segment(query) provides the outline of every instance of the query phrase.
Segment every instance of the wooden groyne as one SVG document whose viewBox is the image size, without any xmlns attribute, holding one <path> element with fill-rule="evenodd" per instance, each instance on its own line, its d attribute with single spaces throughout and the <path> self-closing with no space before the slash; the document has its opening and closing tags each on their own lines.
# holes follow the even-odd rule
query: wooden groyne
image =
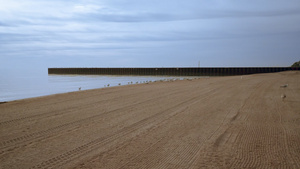
<svg viewBox="0 0 300 169">
<path fill-rule="evenodd" d="M 137 75 L 168 76 L 222 76 L 239 75 L 243 75 L 261 73 L 268 73 L 285 71 L 292 70 L 299 70 L 299 68 L 285 67 L 222 67 L 213 68 L 185 67 L 181 67 L 177 68 L 48 68 L 48 74 L 70 74 L 93 75 Z"/>
</svg>

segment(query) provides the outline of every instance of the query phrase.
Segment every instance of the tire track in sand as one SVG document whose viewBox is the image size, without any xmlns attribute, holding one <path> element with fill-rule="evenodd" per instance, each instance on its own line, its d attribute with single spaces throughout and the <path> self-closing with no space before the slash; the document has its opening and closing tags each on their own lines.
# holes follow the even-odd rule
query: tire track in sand
<svg viewBox="0 0 300 169">
<path fill-rule="evenodd" d="M 1 150 L 2 149 L 3 149 L 7 148 L 11 146 L 16 146 L 18 143 L 23 144 L 26 142 L 31 141 L 37 139 L 42 139 L 42 138 L 62 130 L 66 130 L 71 128 L 82 124 L 83 123 L 95 121 L 105 115 L 118 111 L 126 109 L 129 109 L 136 106 L 137 105 L 145 103 L 151 103 L 151 101 L 158 99 L 160 96 L 158 97 L 157 97 L 145 100 L 144 101 L 133 104 L 129 104 L 128 106 L 116 109 L 102 113 L 83 119 L 60 125 L 46 130 L 33 133 L 29 134 L 19 137 L 9 140 L 0 143 Z M 163 97 L 180 93 L 182 91 L 176 91 L 171 94 L 167 94 L 164 96 L 161 97 Z M 83 110 L 87 111 L 90 109 L 83 108 Z M 2 152 L 0 154 L 3 154 L 4 151 L 2 150 Z"/>
<path fill-rule="evenodd" d="M 180 113 L 178 113 L 173 116 L 171 116 L 156 124 L 150 129 L 146 131 L 148 132 L 141 133 L 136 137 L 127 142 L 131 142 L 132 140 L 136 140 L 144 139 L 144 137 L 149 137 L 152 139 L 153 137 L 158 138 L 148 146 L 141 150 L 137 153 L 133 154 L 133 156 L 124 160 L 117 166 L 114 162 L 110 163 L 104 162 L 102 167 L 109 168 L 133 168 L 132 164 L 137 164 L 133 161 L 147 161 L 147 162 L 138 167 L 140 168 L 150 168 L 156 165 L 157 163 L 153 161 L 149 161 L 143 159 L 145 154 L 147 154 L 147 159 L 164 159 L 165 155 L 159 156 L 148 157 L 152 152 L 160 149 L 162 144 L 168 143 L 168 138 L 179 134 L 183 131 L 181 129 L 180 133 L 172 131 L 171 134 L 168 130 L 168 128 L 162 127 L 170 123 L 175 117 L 179 122 L 171 125 L 180 126 L 179 121 L 183 121 L 182 117 L 184 117 L 188 111 L 185 110 Z M 203 104 L 207 97 L 214 97 L 216 94 L 216 92 L 212 92 L 209 96 L 199 98 L 194 101 L 190 101 L 186 108 L 199 103 Z M 124 147 L 130 146 L 126 143 L 124 145 L 115 147 L 110 147 L 110 150 L 107 152 L 105 152 L 106 155 L 113 154 L 118 151 Z M 77 164 L 77 166 L 84 166 L 90 168 L 93 164 L 99 155 L 99 154 L 94 157 L 86 162 L 85 163 Z M 190 153 L 193 152 L 193 147 L 188 146 L 181 151 L 184 152 L 187 150 L 187 158 Z M 155 131 L 159 131 L 159 133 L 165 133 L 160 137 L 153 135 Z M 216 103 L 211 102 L 207 102 L 210 104 L 204 104 L 209 107 Z M 173 156 L 169 160 L 175 159 L 177 156 Z M 211 112 L 206 115 L 211 116 Z M 182 141 L 177 144 L 185 143 Z M 200 141 L 197 138 L 197 143 Z M 207 116 L 205 119 L 209 119 Z M 152 136 L 148 136 L 149 133 Z M 194 143 L 193 143 L 193 145 L 198 145 Z M 115 156 L 110 158 L 116 158 Z M 180 163 L 184 163 L 181 160 Z"/>
<path fill-rule="evenodd" d="M 136 161 L 134 162 L 142 161 L 146 161 L 141 164 L 139 164 L 139 168 L 186 168 L 187 164 L 190 163 L 191 159 L 195 157 L 203 143 L 205 143 L 205 138 L 200 139 L 198 136 L 194 136 L 187 139 L 185 138 L 184 140 L 180 139 L 176 139 L 176 141 L 171 143 L 170 144 L 176 147 L 176 148 L 172 150 L 172 152 L 167 155 L 164 153 L 158 153 L 159 155 L 155 154 L 151 155 L 151 154 L 143 151 L 143 152 L 136 156 L 136 158 L 132 158 L 128 163 L 119 168 L 135 168 L 134 164 L 138 164 L 131 161 Z M 205 106 L 210 107 L 217 103 L 214 102 L 208 102 L 209 104 Z M 209 96 L 211 98 L 217 95 L 218 91 L 215 91 L 214 93 Z M 211 113 L 206 114 L 209 115 L 204 119 L 209 119 L 212 115 Z M 202 100 L 199 100 L 189 105 L 190 106 L 196 103 L 202 102 Z M 230 87 L 225 89 L 223 87 L 222 90 L 226 91 L 234 87 Z M 161 147 L 157 146 L 158 147 L 152 146 L 152 147 L 156 148 L 158 152 Z M 147 155 L 147 159 L 146 160 L 144 155 L 142 154 Z M 156 151 L 154 150 L 146 149 L 150 151 Z M 229 111 L 225 117 L 226 118 L 229 113 Z M 149 159 L 157 159 L 155 160 L 147 160 Z M 222 125 L 223 123 L 225 119 L 223 119 Z M 176 134 L 177 133 L 173 133 L 173 135 Z M 132 165 L 129 164 L 132 163 Z"/>
<path fill-rule="evenodd" d="M 297 145 L 290 145 L 293 140 L 288 136 L 292 136 L 293 134 L 289 132 L 286 128 L 283 123 L 282 116 L 282 114 L 287 113 L 282 111 L 283 107 L 281 110 L 279 106 L 276 106 L 276 112 L 278 113 L 279 117 L 279 122 L 280 126 L 283 130 L 284 143 L 285 149 L 284 148 L 285 152 L 284 154 L 287 154 L 288 158 L 288 159 L 292 159 L 291 165 L 290 163 L 289 166 L 292 166 L 296 168 L 300 168 L 300 165 L 298 160 L 299 156 L 299 154 L 292 154 L 292 151 L 290 147 L 294 147 L 295 148 L 300 147 L 300 146 L 299 142 Z M 277 105 L 282 105 L 282 102 L 281 104 L 277 98 L 275 101 Z M 281 106 L 282 107 L 285 105 Z"/>
<path fill-rule="evenodd" d="M 163 98 L 167 96 L 177 95 L 178 94 L 186 92 L 188 90 L 178 91 L 175 90 L 175 92 L 170 93 L 142 101 L 134 104 L 130 104 L 127 106 L 116 109 L 102 113 L 83 119 L 64 124 L 45 130 L 29 134 L 2 142 L 1 141 L 0 146 L 2 150 L 0 154 L 2 154 L 7 151 L 5 149 L 11 148 L 13 146 L 15 147 L 21 144 L 25 144 L 26 142 L 33 141 L 38 139 L 41 140 L 46 138 L 50 136 L 51 134 L 56 133 L 63 130 L 69 130 L 84 123 L 90 123 L 94 121 L 97 121 L 97 119 L 101 118 L 106 115 L 119 111 L 123 111 L 144 103 L 151 103 L 151 101 L 155 101 L 159 98 Z M 208 91 L 204 90 L 204 94 L 210 93 L 210 91 Z M 89 109 L 82 109 L 86 111 Z"/>
<path fill-rule="evenodd" d="M 223 120 L 215 130 L 203 141 L 207 146 L 203 148 L 197 150 L 197 152 L 190 160 L 186 165 L 185 168 L 204 168 L 216 166 L 229 167 L 230 165 L 226 158 L 230 158 L 230 153 L 223 154 L 223 150 L 229 147 L 225 144 L 234 144 L 241 133 L 241 131 L 236 131 L 235 126 L 231 123 L 235 123 L 237 119 L 238 120 L 243 119 L 247 119 L 249 115 L 245 115 L 241 112 L 246 105 L 251 101 L 252 101 L 255 95 L 255 92 L 250 92 L 243 100 L 241 105 L 237 107 L 237 105 L 230 99 L 228 104 L 228 111 L 225 116 Z M 254 91 L 257 89 L 262 87 L 263 83 L 264 82 L 260 82 L 252 86 Z M 238 94 L 246 88 L 242 87 L 241 91 L 235 90 L 233 90 L 234 92 L 232 97 L 240 95 Z M 224 157 L 221 159 L 215 157 L 218 156 Z M 198 158 L 201 158 L 200 163 Z"/>
<path fill-rule="evenodd" d="M 69 107 L 62 109 L 52 111 L 38 114 L 27 116 L 9 120 L 3 121 L 0 122 L 0 126 L 5 126 L 14 125 L 15 123 L 19 123 L 24 120 L 28 120 L 28 121 L 32 120 L 36 120 L 41 118 L 50 117 L 54 114 L 57 116 L 59 115 L 71 113 L 79 108 L 81 109 L 90 107 L 90 106 L 95 104 L 99 104 L 103 102 L 109 102 L 116 99 L 117 98 L 112 98 L 107 100 L 106 97 L 103 97 L 107 94 L 112 94 L 119 91 L 122 91 L 121 87 L 119 87 L 120 89 L 116 91 L 112 92 L 111 91 L 102 93 L 100 94 L 95 94 L 91 96 L 87 96 L 80 99 L 80 103 L 75 106 Z M 134 92 L 137 90 L 134 90 L 128 94 L 127 95 L 123 95 L 121 96 L 127 98 L 130 96 L 134 96 L 139 97 L 140 94 L 147 93 L 153 93 L 151 89 L 148 89 L 148 90 L 140 92 Z M 94 102 L 90 100 L 86 101 L 89 103 L 82 103 L 82 99 L 83 100 L 87 98 L 92 98 L 98 95 L 105 98 L 99 101 Z M 42 104 L 44 105 L 37 107 L 39 108 L 32 109 L 34 110 L 38 109 L 43 106 L 50 105 L 54 105 L 58 103 L 62 103 L 63 102 L 54 102 L 50 104 Z M 67 102 L 71 101 L 72 103 L 73 99 L 68 99 L 70 100 L 64 100 L 63 103 Z M 182 88 L 179 86 L 174 89 L 174 90 Z"/>
<path fill-rule="evenodd" d="M 183 111 L 187 108 L 186 107 L 185 105 L 193 100 L 197 100 L 200 96 L 196 96 L 177 105 L 161 112 L 159 112 L 153 115 L 135 123 L 116 132 L 111 135 L 104 138 L 101 137 L 90 142 L 80 146 L 72 150 L 55 157 L 45 161 L 31 168 L 51 168 L 56 167 L 54 168 L 60 167 L 69 162 L 73 160 L 91 152 L 98 148 L 113 142 L 121 138 L 124 140 L 126 137 L 126 135 L 131 135 L 135 132 L 139 133 L 139 131 L 148 129 L 160 122 L 173 116 Z"/>
<path fill-rule="evenodd" d="M 94 102 L 88 101 L 88 103 L 84 103 L 76 104 L 76 106 L 68 107 L 63 109 L 57 110 L 52 111 L 38 114 L 27 116 L 9 120 L 3 121 L 0 122 L 0 126 L 3 126 L 12 125 L 21 121 L 26 120 L 30 120 L 42 118 L 49 117 L 53 116 L 53 114 L 58 115 L 66 114 L 71 113 L 79 108 L 81 109 L 85 108 L 89 108 L 91 105 L 100 104 L 104 102 L 108 102 L 117 98 L 112 98 L 108 100 L 107 99 L 103 99 L 99 101 Z M 127 97 L 145 93 L 147 93 L 150 91 L 142 91 L 144 92 L 135 93 L 131 93 L 127 95 L 123 96 L 126 97 Z M 90 97 L 85 97 L 85 98 L 89 98 Z M 57 103 L 54 103 L 51 105 L 55 104 Z M 96 96 L 99 95 L 98 93 Z M 84 98 L 81 99 L 82 101 Z M 71 99 L 70 101 L 72 101 Z M 66 102 L 65 100 L 64 102 Z"/>
<path fill-rule="evenodd" d="M 268 79 L 268 81 L 264 80 L 263 81 L 264 84 L 255 89 L 252 95 L 253 98 L 243 106 L 241 116 L 246 117 L 239 119 L 241 125 L 240 128 L 240 136 L 238 136 L 237 144 L 235 146 L 236 152 L 235 157 L 230 166 L 230 168 L 259 168 L 278 167 L 278 160 L 281 161 L 277 155 L 282 153 L 280 149 L 281 145 L 279 145 L 281 139 L 278 136 L 278 130 L 281 128 L 278 128 L 274 121 L 274 114 L 272 110 L 267 106 L 268 97 L 266 97 L 271 88 L 271 86 L 275 84 L 275 79 Z M 266 155 L 265 152 L 270 152 Z M 273 159 L 271 161 L 266 159 Z"/>
<path fill-rule="evenodd" d="M 167 144 L 170 138 L 178 136 L 182 131 L 173 132 L 171 133 L 169 132 L 165 135 L 169 135 L 166 137 L 160 137 L 161 141 L 151 146 L 152 149 L 147 148 L 147 149 L 141 152 L 137 155 L 133 157 L 126 163 L 117 168 L 179 168 L 178 166 L 183 167 L 188 160 L 189 162 L 190 157 L 194 155 L 196 150 L 200 147 L 203 140 L 199 138 L 189 138 L 189 140 L 185 139 L 183 140 L 178 138 L 175 142 L 168 143 L 172 144 L 175 149 L 171 150 L 173 151 L 167 155 L 164 153 L 152 153 L 150 152 L 161 151 L 161 144 Z M 171 121 L 166 120 L 161 123 L 155 126 L 155 128 L 159 128 L 164 126 L 164 124 Z M 188 106 L 201 102 L 207 98 L 203 98 L 200 100 L 198 100 L 189 104 Z M 207 119 L 213 115 L 209 114 L 205 119 Z M 215 103 L 211 103 L 206 106 L 211 106 Z M 216 94 L 215 93 L 209 96 L 212 97 Z M 139 164 L 139 167 L 135 166 L 135 164 Z M 139 162 L 142 161 L 142 164 L 135 162 Z M 185 146 L 179 146 L 183 144 Z M 185 112 L 183 111 L 181 114 Z M 181 118 L 176 118 L 179 119 Z"/>
</svg>

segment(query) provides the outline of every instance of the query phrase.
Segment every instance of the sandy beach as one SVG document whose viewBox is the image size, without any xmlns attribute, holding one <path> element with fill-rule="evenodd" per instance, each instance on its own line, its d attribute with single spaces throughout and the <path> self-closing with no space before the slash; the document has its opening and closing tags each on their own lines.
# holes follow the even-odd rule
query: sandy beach
<svg viewBox="0 0 300 169">
<path fill-rule="evenodd" d="M 0 168 L 103 168 L 107 169 L 126 168 L 223 168 L 300 168 L 300 72 L 293 71 L 286 72 L 240 76 L 218 77 L 204 78 L 171 82 L 157 82 L 74 92 L 9 102 L 0 104 Z M 284 93 L 287 98 L 281 98 Z M 288 84 L 285 88 L 280 86 Z"/>
</svg>

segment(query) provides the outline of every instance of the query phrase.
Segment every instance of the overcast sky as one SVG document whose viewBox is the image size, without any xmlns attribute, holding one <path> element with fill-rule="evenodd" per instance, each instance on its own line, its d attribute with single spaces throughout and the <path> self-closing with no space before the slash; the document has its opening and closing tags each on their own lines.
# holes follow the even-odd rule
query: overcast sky
<svg viewBox="0 0 300 169">
<path fill-rule="evenodd" d="M 251 0 L 246 1 L 228 0 L 115 0 L 0 0 L 0 66 L 25 68 L 32 67 L 44 68 L 53 67 L 181 67 L 197 67 L 199 60 L 202 67 L 276 66 L 289 66 L 300 59 L 300 0 Z"/>
</svg>

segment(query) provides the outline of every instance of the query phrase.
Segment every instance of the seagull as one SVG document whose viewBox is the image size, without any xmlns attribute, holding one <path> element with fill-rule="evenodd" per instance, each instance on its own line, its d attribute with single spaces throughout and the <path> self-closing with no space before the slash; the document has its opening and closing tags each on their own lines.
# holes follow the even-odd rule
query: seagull
<svg viewBox="0 0 300 169">
<path fill-rule="evenodd" d="M 282 100 L 284 100 L 286 97 L 286 95 L 284 94 L 281 95 Z"/>
<path fill-rule="evenodd" d="M 79 92 L 81 89 L 81 87 L 79 87 Z"/>
</svg>

